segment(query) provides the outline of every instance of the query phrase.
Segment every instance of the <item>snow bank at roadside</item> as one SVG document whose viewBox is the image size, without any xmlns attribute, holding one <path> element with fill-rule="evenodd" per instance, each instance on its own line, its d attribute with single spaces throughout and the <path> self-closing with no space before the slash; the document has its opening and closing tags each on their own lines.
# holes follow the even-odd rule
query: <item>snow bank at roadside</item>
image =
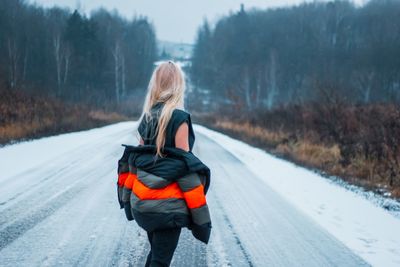
<svg viewBox="0 0 400 267">
<path fill-rule="evenodd" d="M 53 136 L 36 139 L 29 141 L 25 141 L 11 145 L 8 145 L 0 149 L 0 168 L 1 172 L 0 183 L 3 178 L 10 177 L 20 172 L 33 168 L 42 163 L 51 162 L 54 158 L 64 154 L 68 151 L 72 152 L 77 149 L 88 144 L 88 140 L 93 140 L 93 138 L 97 136 L 108 135 L 126 131 L 132 131 L 132 137 L 134 126 L 135 128 L 138 122 L 135 121 L 131 122 L 123 122 L 110 125 L 77 132 L 65 133 Z"/>
<path fill-rule="evenodd" d="M 236 140 L 218 132 L 214 131 L 200 125 L 193 125 L 196 131 L 209 137 L 221 145 L 242 161 L 256 174 L 262 174 L 259 178 L 298 208 L 317 222 L 339 240 L 372 265 L 377 266 L 400 266 L 400 220 L 384 209 L 379 207 L 364 196 L 356 193 L 331 180 L 322 177 L 314 172 L 273 156 L 260 149 L 251 146 L 243 142 Z"/>
</svg>

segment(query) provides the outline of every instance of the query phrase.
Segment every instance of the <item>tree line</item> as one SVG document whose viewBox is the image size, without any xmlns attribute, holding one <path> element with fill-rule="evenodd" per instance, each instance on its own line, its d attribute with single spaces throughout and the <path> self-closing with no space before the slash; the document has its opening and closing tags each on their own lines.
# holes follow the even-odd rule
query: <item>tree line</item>
<svg viewBox="0 0 400 267">
<path fill-rule="evenodd" d="M 0 86 L 9 90 L 22 89 L 32 92 L 38 92 L 58 97 L 65 100 L 76 102 L 86 102 L 97 105 L 112 101 L 119 103 L 124 96 L 135 93 L 135 89 L 142 88 L 146 86 L 153 67 L 153 63 L 157 56 L 157 49 L 155 32 L 153 26 L 146 17 L 136 16 L 129 20 L 120 16 L 117 12 L 111 12 L 101 9 L 95 11 L 88 17 L 76 10 L 72 12 L 70 10 L 56 7 L 52 8 L 45 8 L 29 4 L 22 0 L 1 0 L 0 5 Z"/>
<path fill-rule="evenodd" d="M 263 10 L 257 9 L 246 10 L 242 4 L 240 11 L 228 15 L 219 19 L 213 28 L 206 20 L 199 28 L 193 54 L 191 71 L 193 83 L 198 90 L 209 90 L 216 99 L 213 103 L 224 103 L 230 106 L 235 105 L 244 109 L 265 108 L 270 109 L 279 105 L 300 104 L 327 98 L 334 95 L 349 103 L 353 103 L 400 102 L 400 0 L 372 0 L 360 7 L 356 7 L 351 1 L 337 1 L 305 3 L 296 6 Z"/>
</svg>

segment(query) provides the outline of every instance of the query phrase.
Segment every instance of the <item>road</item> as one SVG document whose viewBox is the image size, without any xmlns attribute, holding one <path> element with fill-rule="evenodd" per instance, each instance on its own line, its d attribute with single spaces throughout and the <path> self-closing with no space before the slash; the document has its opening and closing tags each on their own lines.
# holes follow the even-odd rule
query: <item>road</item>
<svg viewBox="0 0 400 267">
<path fill-rule="evenodd" d="M 136 144 L 133 132 L 134 123 L 128 122 L 71 135 L 64 135 L 16 145 L 0 149 L 0 156 L 8 163 L 0 164 L 0 181 L 0 266 L 143 266 L 149 248 L 145 233 L 134 221 L 128 222 L 119 208 L 115 192 L 116 164 L 123 151 L 122 143 Z M 237 158 L 211 139 L 197 132 L 193 152 L 209 166 L 212 172 L 211 186 L 207 198 L 213 223 L 212 236 L 207 246 L 194 239 L 189 231 L 184 229 L 172 262 L 172 266 L 369 266 L 364 261 L 311 219 L 291 205 L 281 196 L 259 179 L 260 174 L 254 174 Z M 44 151 L 50 151 L 46 158 Z"/>
</svg>

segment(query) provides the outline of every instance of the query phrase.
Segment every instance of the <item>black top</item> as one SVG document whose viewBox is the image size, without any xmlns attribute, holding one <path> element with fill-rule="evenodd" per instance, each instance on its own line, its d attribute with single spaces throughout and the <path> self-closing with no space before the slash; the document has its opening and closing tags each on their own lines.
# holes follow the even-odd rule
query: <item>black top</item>
<svg viewBox="0 0 400 267">
<path fill-rule="evenodd" d="M 189 150 L 192 151 L 195 139 L 194 131 L 192 125 L 191 120 L 190 113 L 187 112 L 180 109 L 174 109 L 170 120 L 167 125 L 166 132 L 165 147 L 170 147 L 175 148 L 175 137 L 177 130 L 182 123 L 187 122 L 189 127 Z M 162 109 L 164 102 L 158 102 L 151 107 L 152 119 L 147 123 L 144 116 L 138 127 L 138 131 L 141 136 L 143 140 L 145 145 L 155 145 L 157 136 L 155 135 L 155 131 L 158 123 L 158 119 Z"/>
</svg>

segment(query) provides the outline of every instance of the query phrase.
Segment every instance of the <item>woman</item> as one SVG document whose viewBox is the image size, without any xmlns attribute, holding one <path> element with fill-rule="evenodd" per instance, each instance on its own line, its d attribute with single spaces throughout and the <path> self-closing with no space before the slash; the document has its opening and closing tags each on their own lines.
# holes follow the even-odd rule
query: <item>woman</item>
<svg viewBox="0 0 400 267">
<path fill-rule="evenodd" d="M 172 61 L 160 63 L 154 71 L 150 81 L 138 130 L 140 137 L 140 146 L 127 146 L 123 156 L 119 162 L 119 187 L 123 185 L 125 192 L 129 192 L 130 196 L 129 203 L 124 195 L 120 201 L 121 208 L 129 206 L 132 217 L 127 213 L 127 219 L 135 219 L 139 226 L 146 230 L 151 249 L 147 257 L 146 266 L 169 266 L 178 243 L 179 238 L 182 227 L 188 227 L 196 238 L 207 243 L 210 235 L 211 221 L 205 197 L 210 181 L 210 170 L 192 152 L 195 137 L 191 121 L 190 114 L 183 110 L 185 84 L 184 75 L 180 67 Z M 120 177 L 126 177 L 127 163 L 129 167 L 129 174 L 126 179 Z"/>
</svg>

